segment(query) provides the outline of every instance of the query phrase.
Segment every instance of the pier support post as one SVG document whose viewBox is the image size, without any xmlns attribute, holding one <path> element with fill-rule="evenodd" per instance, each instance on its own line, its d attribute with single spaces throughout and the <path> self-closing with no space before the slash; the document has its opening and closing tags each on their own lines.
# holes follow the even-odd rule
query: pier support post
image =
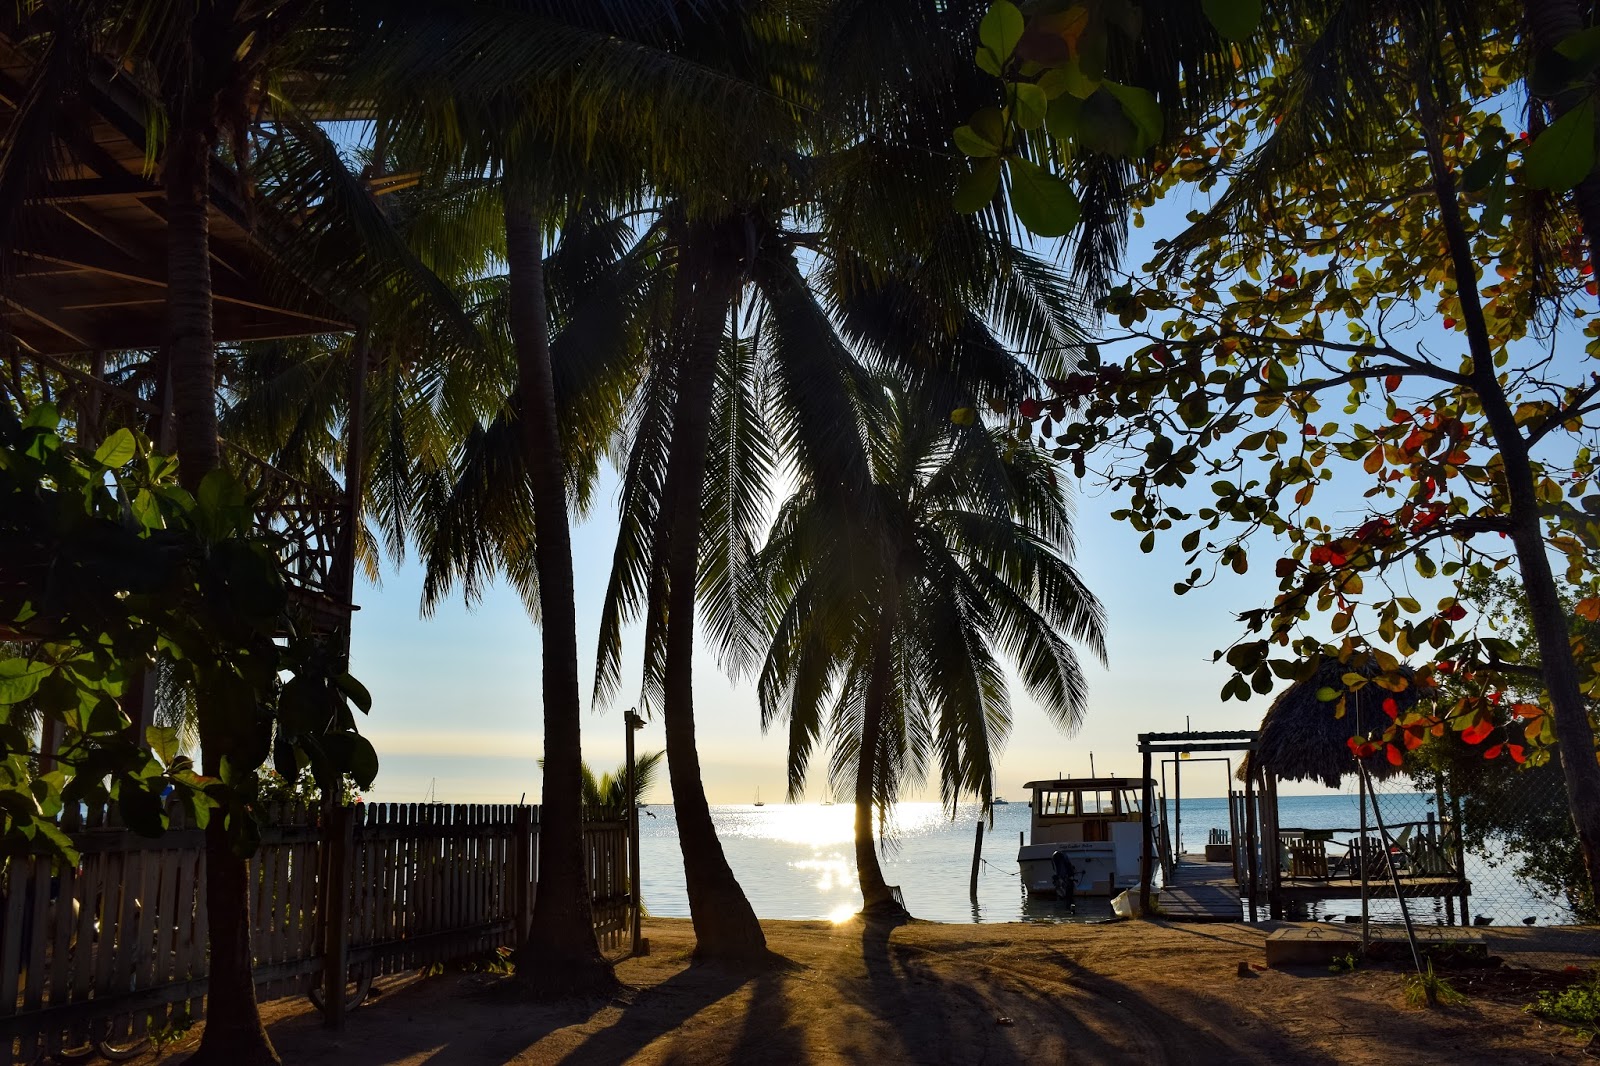
<svg viewBox="0 0 1600 1066">
<path fill-rule="evenodd" d="M 1153 825 L 1154 791 L 1152 776 L 1152 754 L 1147 744 L 1141 742 L 1143 771 L 1141 784 L 1142 792 L 1142 844 L 1140 878 L 1140 915 L 1151 914 L 1151 898 L 1154 842 Z"/>
</svg>

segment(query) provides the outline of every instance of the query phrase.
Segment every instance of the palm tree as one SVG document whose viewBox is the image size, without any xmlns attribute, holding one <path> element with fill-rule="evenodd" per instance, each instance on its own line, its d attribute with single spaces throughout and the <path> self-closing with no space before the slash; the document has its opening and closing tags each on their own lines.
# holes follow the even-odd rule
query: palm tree
<svg viewBox="0 0 1600 1066">
<path fill-rule="evenodd" d="M 544 231 L 561 228 L 579 215 L 578 192 L 603 205 L 636 199 L 645 174 L 712 173 L 746 144 L 723 120 L 726 106 L 746 94 L 744 113 L 759 116 L 772 102 L 742 82 L 675 52 L 685 23 L 675 5 L 617 3 L 578 13 L 568 5 L 422 5 L 420 17 L 381 37 L 363 61 L 397 150 L 425 161 L 424 170 L 493 174 L 501 183 L 504 201 L 507 308 L 517 375 L 508 408 L 520 447 L 521 478 L 502 514 L 511 524 L 457 542 L 465 554 L 434 558 L 441 586 L 487 559 L 502 559 L 525 590 L 535 589 L 542 636 L 546 764 L 539 892 L 518 975 L 561 993 L 610 981 L 590 929 L 582 853 L 579 710 L 567 482 L 556 392 L 562 370 L 553 363 L 543 270 Z M 465 479 L 447 493 L 450 499 L 505 497 L 507 484 L 473 496 Z M 446 533 L 465 529 L 458 517 L 433 524 Z M 482 462 L 460 468 L 464 476 L 482 474 Z"/>
<path fill-rule="evenodd" d="M 901 789 L 926 777 L 931 765 L 947 807 L 970 794 L 987 807 L 993 795 L 993 760 L 1012 722 L 1002 658 L 1010 658 L 1025 687 L 1060 728 L 1073 732 L 1085 714 L 1086 686 L 1070 639 L 1104 660 L 1104 615 L 1072 567 L 1070 509 L 1050 459 L 999 431 L 959 427 L 896 385 L 887 385 L 864 414 L 872 472 L 871 504 L 841 512 L 837 500 L 808 483 L 784 506 L 757 563 L 768 601 L 771 640 L 758 682 L 764 725 L 788 720 L 790 793 L 799 793 L 819 739 L 831 746 L 831 785 L 855 795 L 856 855 L 866 915 L 903 915 L 903 908 L 884 879 L 874 843 L 873 813 L 882 827 Z"/>
</svg>

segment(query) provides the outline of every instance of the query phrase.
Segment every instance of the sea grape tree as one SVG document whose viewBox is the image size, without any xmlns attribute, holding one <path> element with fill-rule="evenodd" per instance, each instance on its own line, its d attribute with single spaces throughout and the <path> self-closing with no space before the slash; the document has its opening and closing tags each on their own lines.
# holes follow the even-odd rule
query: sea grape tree
<svg viewBox="0 0 1600 1066">
<path fill-rule="evenodd" d="M 331 647 L 294 627 L 275 535 L 256 527 L 253 502 L 240 484 L 221 469 L 208 474 L 193 496 L 176 483 L 176 463 L 128 428 L 117 429 L 92 451 L 65 437 L 55 407 L 40 402 L 19 419 L 8 405 L 0 411 L 0 717 L 0 855 L 39 854 L 76 862 L 70 840 L 55 824 L 63 805 L 113 801 L 130 829 L 157 836 L 168 826 L 169 804 L 180 804 L 196 826 L 223 818 L 232 849 L 248 856 L 258 839 L 252 805 L 256 769 L 270 760 L 288 778 L 308 769 L 326 786 L 337 787 L 346 773 L 367 788 L 378 771 L 374 749 L 356 730 L 351 705 L 367 711 L 371 699 Z M 217 771 L 202 777 L 181 749 L 175 729 L 151 726 L 138 733 L 129 714 L 130 700 L 159 655 L 169 659 L 182 682 L 200 694 L 198 728 L 221 752 Z M 48 733 L 59 739 L 45 751 L 39 741 Z"/>
<path fill-rule="evenodd" d="M 1515 33 L 1485 30 L 1467 55 L 1421 16 L 1379 27 L 1366 44 L 1375 92 L 1346 87 L 1363 111 L 1328 136 L 1329 104 L 1315 94 L 1329 74 L 1319 26 L 1297 41 L 1225 111 L 1153 162 L 1144 204 L 1174 192 L 1210 194 L 1213 205 L 1105 301 L 1115 353 L 1061 381 L 1024 411 L 1065 458 L 1127 493 L 1119 515 L 1141 534 L 1146 551 L 1172 530 L 1192 568 L 1175 589 L 1180 595 L 1222 569 L 1272 566 L 1279 588 L 1272 603 L 1244 615 L 1242 637 L 1222 654 L 1234 671 L 1222 693 L 1227 700 L 1270 691 L 1278 678 L 1305 677 L 1327 655 L 1352 664 L 1344 684 L 1435 688 L 1440 674 L 1456 674 L 1451 701 L 1427 700 L 1354 747 L 1397 763 L 1429 736 L 1453 730 L 1490 757 L 1543 760 L 1556 745 L 1591 881 L 1600 875 L 1600 772 L 1585 698 L 1600 694 L 1600 662 L 1570 635 L 1562 594 L 1585 616 L 1600 616 L 1600 495 L 1595 494 L 1595 420 L 1600 408 L 1600 328 L 1593 317 L 1595 281 L 1571 206 L 1558 190 L 1585 170 L 1549 177 L 1550 142 L 1527 134 L 1519 107 L 1525 52 Z M 1511 677 L 1528 673 L 1513 644 L 1473 628 L 1457 587 L 1495 572 L 1514 573 L 1525 590 L 1538 653 L 1539 695 L 1500 712 Z M 1345 690 L 1325 690 L 1331 714 L 1342 713 Z M 1398 668 L 1405 657 L 1423 662 L 1412 681 Z"/>
</svg>

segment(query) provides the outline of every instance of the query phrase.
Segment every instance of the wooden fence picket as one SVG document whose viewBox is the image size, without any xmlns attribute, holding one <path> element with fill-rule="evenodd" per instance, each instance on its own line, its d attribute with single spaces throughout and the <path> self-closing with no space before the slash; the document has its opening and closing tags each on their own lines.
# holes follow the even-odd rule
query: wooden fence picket
<svg viewBox="0 0 1600 1066">
<path fill-rule="evenodd" d="M 538 865 L 539 807 L 522 805 L 366 804 L 332 814 L 292 802 L 265 809 L 261 843 L 250 864 L 248 905 L 261 1000 L 303 994 L 330 954 L 346 956 L 348 972 L 378 976 L 475 957 L 520 942 L 531 916 Z M 115 809 L 99 805 L 64 813 L 60 824 L 82 853 L 78 867 L 56 871 L 46 859 L 14 858 L 0 868 L 0 1062 L 25 1062 L 102 1037 L 127 1038 L 182 1019 L 201 1019 L 207 963 L 203 832 L 176 815 L 163 838 L 142 839 L 120 825 Z M 608 952 L 623 946 L 631 918 L 626 826 L 592 819 L 585 827 L 585 857 L 598 939 Z"/>
</svg>

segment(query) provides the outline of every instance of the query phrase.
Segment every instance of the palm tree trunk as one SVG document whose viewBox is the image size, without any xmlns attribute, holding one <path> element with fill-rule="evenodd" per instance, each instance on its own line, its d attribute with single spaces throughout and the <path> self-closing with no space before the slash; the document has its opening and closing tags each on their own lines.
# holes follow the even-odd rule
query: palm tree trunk
<svg viewBox="0 0 1600 1066">
<path fill-rule="evenodd" d="M 896 899 L 884 876 L 876 848 L 876 832 L 874 824 L 875 788 L 880 769 L 884 714 L 887 708 L 892 661 L 895 608 L 892 595 L 880 615 L 874 640 L 873 657 L 864 708 L 855 793 L 855 849 L 858 878 L 863 898 L 863 916 L 905 918 L 905 909 Z"/>
<path fill-rule="evenodd" d="M 1512 407 L 1499 381 L 1476 281 L 1476 265 L 1461 217 L 1453 177 L 1444 160 L 1430 92 L 1421 92 L 1424 133 L 1431 165 L 1434 190 L 1455 271 L 1457 287 L 1472 360 L 1471 380 L 1501 458 L 1508 499 L 1509 535 L 1513 543 L 1538 646 L 1544 685 L 1551 702 L 1553 723 L 1566 786 L 1568 801 L 1594 899 L 1600 899 L 1600 763 L 1596 760 L 1595 738 L 1573 653 L 1567 616 L 1561 605 L 1545 543 L 1533 461 Z"/>
<path fill-rule="evenodd" d="M 663 673 L 665 739 L 675 818 L 685 865 L 686 886 L 696 938 L 696 959 L 744 962 L 766 959 L 766 940 L 752 908 L 729 867 L 710 815 L 698 758 L 692 680 L 701 509 L 718 349 L 738 278 L 698 236 L 706 231 L 694 226 L 680 253 L 680 317 L 677 329 L 680 373 L 666 477 L 663 486 L 666 528 L 665 659 Z"/>
<path fill-rule="evenodd" d="M 168 340 L 166 357 L 173 391 L 180 483 L 192 492 L 219 463 L 220 449 L 216 408 L 208 222 L 209 170 L 215 136 L 199 125 L 181 124 L 173 131 L 163 163 L 167 206 L 168 270 L 167 308 Z M 232 850 L 222 816 L 207 823 L 205 878 L 210 959 L 207 990 L 207 1017 L 199 1049 L 191 1062 L 247 1066 L 280 1062 L 261 1023 L 254 985 L 249 908 L 249 863 Z M 202 742 L 202 760 L 208 775 L 219 776 L 227 735 L 224 719 L 233 709 L 220 706 L 202 685 L 196 695 Z"/>
<path fill-rule="evenodd" d="M 508 182 L 504 194 L 511 333 L 518 366 L 517 406 L 535 518 L 535 560 L 539 583 L 544 729 L 543 804 L 539 831 L 538 882 L 531 924 L 517 954 L 517 979 L 538 998 L 606 992 L 616 987 L 615 977 L 600 952 L 594 933 L 583 839 L 581 725 L 574 582 L 569 523 L 550 354 L 544 286 L 541 223 L 528 190 Z"/>
<path fill-rule="evenodd" d="M 279 1058 L 262 1024 L 255 990 L 251 936 L 249 861 L 234 853 L 221 811 L 214 813 L 205 830 L 205 881 L 209 961 L 205 1022 L 198 1051 L 187 1061 L 195 1066 L 278 1066 Z M 218 720 L 209 686 L 201 684 L 197 696 L 204 773 L 220 779 L 223 759 L 227 752 L 227 726 Z"/>
<path fill-rule="evenodd" d="M 1525 15 L 1536 56 L 1545 54 L 1572 35 L 1586 28 L 1577 0 L 1525 0 Z M 1592 168 L 1590 172 L 1575 188 L 1581 223 L 1588 249 L 1590 264 L 1600 271 L 1600 176 Z M 1589 96 L 1590 88 L 1586 85 L 1582 88 L 1558 94 L 1547 101 L 1557 119 Z"/>
<path fill-rule="evenodd" d="M 205 475 L 218 466 L 220 450 L 217 419 L 212 317 L 212 286 L 208 240 L 209 168 L 215 137 L 193 127 L 174 131 L 163 165 L 168 218 L 167 358 L 173 395 L 180 482 L 193 492 Z"/>
</svg>

